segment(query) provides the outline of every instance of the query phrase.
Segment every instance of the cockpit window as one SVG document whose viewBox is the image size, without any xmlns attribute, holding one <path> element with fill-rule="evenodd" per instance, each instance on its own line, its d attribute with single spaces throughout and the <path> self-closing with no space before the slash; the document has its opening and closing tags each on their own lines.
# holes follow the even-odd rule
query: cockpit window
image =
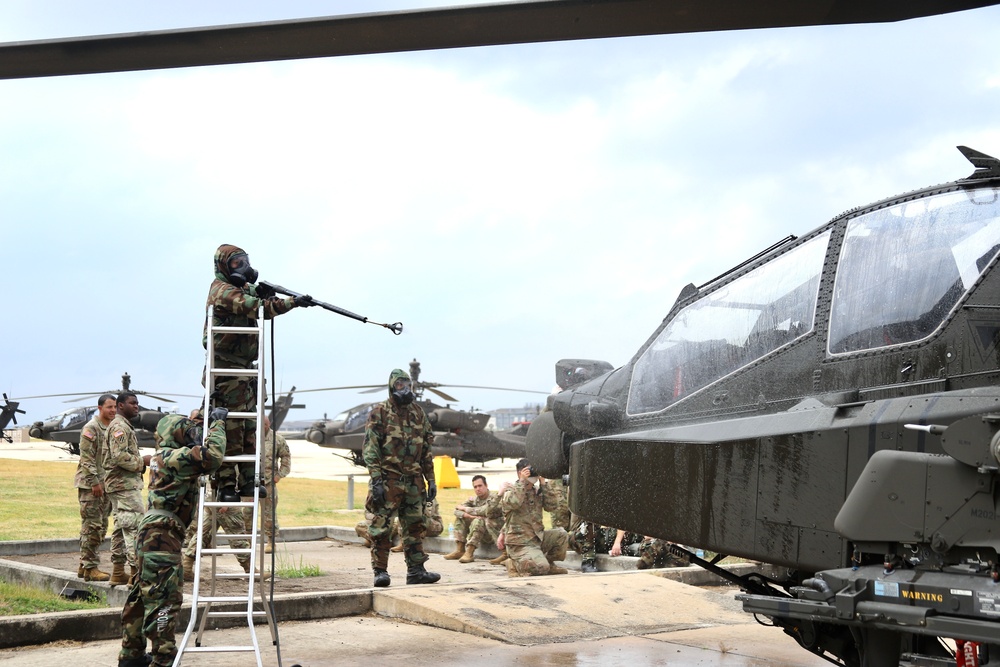
<svg viewBox="0 0 1000 667">
<path fill-rule="evenodd" d="M 997 189 L 946 193 L 871 212 L 849 221 L 838 267 L 831 310 L 828 350 L 831 354 L 841 354 L 913 342 L 926 338 L 944 321 L 962 296 L 975 282 L 1000 249 L 1000 208 Z"/>
<path fill-rule="evenodd" d="M 345 432 L 350 432 L 355 430 L 364 428 L 366 424 L 367 419 L 375 404 L 371 404 L 359 410 L 355 409 L 351 409 L 349 416 L 345 419 L 344 428 Z"/>
<path fill-rule="evenodd" d="M 659 411 L 813 330 L 818 287 L 830 234 L 825 232 L 696 301 L 678 312 L 636 362 L 632 375 L 627 412 L 634 415 Z"/>
</svg>

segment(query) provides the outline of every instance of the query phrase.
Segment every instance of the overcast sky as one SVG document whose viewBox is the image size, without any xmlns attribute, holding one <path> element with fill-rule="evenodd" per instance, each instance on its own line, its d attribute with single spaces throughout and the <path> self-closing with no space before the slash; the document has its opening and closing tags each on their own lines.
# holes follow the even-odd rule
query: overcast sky
<svg viewBox="0 0 1000 667">
<path fill-rule="evenodd" d="M 604 40 L 0 82 L 0 223 L 4 304 L 0 338 L 0 389 L 13 396 L 113 389 L 127 370 L 137 390 L 198 394 L 202 364 L 201 330 L 215 247 L 228 242 L 245 248 L 262 277 L 382 322 L 404 322 L 402 336 L 312 307 L 275 320 L 276 383 L 280 389 L 383 383 L 392 369 L 419 358 L 425 381 L 551 390 L 560 357 L 596 358 L 622 366 L 652 333 L 685 283 L 701 284 L 789 234 L 801 235 L 848 209 L 908 190 L 965 177 L 973 168 L 954 147 L 960 143 L 1000 157 L 1000 50 L 1000 7 L 888 25 L 788 29 Z M 439 5 L 445 2 L 49 2 L 7 0 L 0 8 L 0 41 L 7 42 Z M 460 408 L 493 409 L 544 400 L 542 395 L 454 389 Z M 308 407 L 290 420 L 331 415 L 370 398 L 351 391 L 302 395 Z M 71 407 L 56 399 L 24 401 L 24 423 Z"/>
</svg>

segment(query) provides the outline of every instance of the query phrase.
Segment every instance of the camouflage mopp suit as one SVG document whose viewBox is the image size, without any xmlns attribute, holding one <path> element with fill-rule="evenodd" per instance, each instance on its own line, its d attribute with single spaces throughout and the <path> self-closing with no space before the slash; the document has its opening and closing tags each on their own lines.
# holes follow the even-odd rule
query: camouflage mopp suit
<svg viewBox="0 0 1000 667">
<path fill-rule="evenodd" d="M 207 299 L 207 306 L 213 306 L 213 326 L 255 327 L 258 309 L 263 307 L 265 320 L 288 312 L 297 305 L 294 298 L 260 297 L 258 287 L 251 282 L 237 286 L 242 280 L 234 277 L 229 261 L 238 255 L 246 255 L 245 251 L 235 245 L 223 244 L 217 250 L 214 257 L 215 278 L 210 287 Z M 258 358 L 258 342 L 256 334 L 220 333 L 213 336 L 214 358 L 211 362 L 215 368 L 226 369 L 232 368 L 247 369 L 253 368 Z M 253 412 L 256 408 L 258 388 L 256 378 L 243 376 L 216 376 L 211 399 L 215 407 L 227 407 L 230 411 Z M 228 419 L 227 424 L 227 455 L 255 454 L 256 450 L 256 426 L 253 419 Z M 236 470 L 228 465 L 218 473 L 219 488 L 228 488 L 247 484 L 252 481 L 254 464 L 240 464 L 240 480 Z M 207 348 L 207 322 L 203 335 L 203 345 Z"/>
<path fill-rule="evenodd" d="M 390 585 L 387 572 L 393 516 L 398 517 L 407 571 L 407 583 L 435 583 L 440 575 L 427 572 L 424 567 L 427 557 L 422 542 L 426 532 L 424 503 L 435 499 L 436 488 L 432 453 L 433 432 L 423 409 L 413 401 L 409 375 L 396 368 L 390 375 L 388 387 L 389 398 L 373 408 L 368 418 L 362 455 L 369 472 L 370 482 L 365 508 L 372 517 L 369 527 L 371 545 L 371 562 L 378 586 Z"/>
<path fill-rule="evenodd" d="M 122 613 L 122 648 L 119 654 L 119 667 L 145 667 L 146 640 L 152 644 L 152 664 L 164 667 L 172 665 L 176 654 L 175 627 L 182 600 L 182 576 L 181 553 L 186 529 L 197 510 L 198 476 L 216 471 L 221 464 L 226 444 L 225 418 L 211 420 L 205 445 L 201 444 L 201 425 L 183 416 L 169 415 L 160 420 L 156 434 L 158 449 L 151 462 L 148 501 L 149 508 L 139 524 L 138 553 L 138 570 Z"/>
</svg>

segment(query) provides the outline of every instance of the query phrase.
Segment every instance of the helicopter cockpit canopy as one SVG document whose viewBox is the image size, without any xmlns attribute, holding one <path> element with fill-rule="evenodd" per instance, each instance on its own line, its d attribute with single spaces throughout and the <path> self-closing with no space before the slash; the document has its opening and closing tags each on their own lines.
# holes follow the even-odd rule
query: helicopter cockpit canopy
<svg viewBox="0 0 1000 667">
<path fill-rule="evenodd" d="M 634 363 L 627 408 L 631 416 L 661 411 L 814 330 L 820 280 L 833 229 L 846 225 L 834 284 L 826 349 L 828 357 L 918 342 L 931 336 L 947 319 L 1000 250 L 1000 192 L 995 188 L 970 188 L 930 196 L 885 207 L 831 224 L 825 231 L 681 308 Z"/>
<path fill-rule="evenodd" d="M 997 205 L 997 190 L 982 189 L 946 193 L 873 211 L 849 221 L 841 253 L 832 302 L 828 352 L 834 355 L 915 342 L 930 336 L 946 319 L 958 301 L 973 285 L 1000 249 L 1000 210 Z"/>
<path fill-rule="evenodd" d="M 98 409 L 95 407 L 90 409 L 72 408 L 45 419 L 43 423 L 47 424 L 54 423 L 56 430 L 67 430 L 78 427 L 81 427 L 92 418 Z"/>
<path fill-rule="evenodd" d="M 674 317 L 635 363 L 628 400 L 628 413 L 634 415 L 658 411 L 696 392 L 728 374 L 812 331 L 820 277 L 830 235 L 827 231 L 685 307 Z"/>
<path fill-rule="evenodd" d="M 369 414 L 374 406 L 374 404 L 366 404 L 349 409 L 339 414 L 334 418 L 333 422 L 343 422 L 342 431 L 349 432 L 364 428 Z"/>
</svg>

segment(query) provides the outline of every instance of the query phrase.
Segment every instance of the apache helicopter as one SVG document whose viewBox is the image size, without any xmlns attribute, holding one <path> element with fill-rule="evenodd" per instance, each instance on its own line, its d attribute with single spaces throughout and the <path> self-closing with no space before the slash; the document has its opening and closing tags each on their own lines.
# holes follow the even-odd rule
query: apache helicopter
<svg viewBox="0 0 1000 667">
<path fill-rule="evenodd" d="M 724 575 L 744 588 L 744 609 L 769 617 L 809 651 L 853 665 L 896 665 L 903 655 L 947 658 L 938 636 L 982 642 L 1000 656 L 1000 529 L 1000 267 L 1000 160 L 962 146 L 958 148 L 977 168 L 968 178 L 890 198 L 846 213 L 800 238 L 790 237 L 702 286 L 686 286 L 661 324 L 626 365 L 549 397 L 549 408 L 529 428 L 526 447 L 534 469 L 549 478 L 569 472 L 573 510 L 593 521 L 717 552 L 787 567 L 780 580 Z M 685 552 L 693 560 L 723 575 L 722 570 Z"/>
<path fill-rule="evenodd" d="M 589 519 L 706 548 L 788 566 L 784 580 L 742 579 L 746 610 L 768 616 L 809 650 L 846 665 L 944 664 L 937 636 L 981 640 L 998 651 L 996 545 L 990 542 L 995 509 L 1000 358 L 995 218 L 1000 182 L 995 160 L 967 152 L 978 170 L 973 177 L 854 210 L 801 239 L 790 239 L 705 285 L 685 288 L 663 324 L 624 367 L 564 390 L 530 427 L 527 447 L 534 464 L 548 477 L 571 470 L 573 511 Z M 898 21 L 1000 4 L 999 0 L 736 2 L 709 0 L 540 0 L 0 44 L 0 78 L 37 77 L 550 41 L 712 31 Z"/>
<path fill-rule="evenodd" d="M 29 429 L 29 435 L 33 438 L 65 443 L 65 446 L 55 445 L 74 455 L 79 455 L 79 442 L 81 429 L 93 417 L 97 410 L 96 404 L 68 409 L 44 420 L 34 422 Z M 122 378 L 122 385 L 120 389 L 103 392 L 78 392 L 74 393 L 21 397 L 18 401 L 33 399 L 72 396 L 78 397 L 66 401 L 71 402 L 97 398 L 105 393 L 115 396 L 124 391 L 131 391 L 136 394 L 160 401 L 171 403 L 176 402 L 166 396 L 198 398 L 204 398 L 200 395 L 176 394 L 165 394 L 159 395 L 144 391 L 130 389 L 131 379 L 129 373 L 123 373 Z M 158 408 L 154 410 L 140 406 L 140 412 L 132 421 L 140 447 L 155 447 L 154 435 L 156 427 L 161 418 L 169 414 Z M 293 387 L 291 391 L 278 397 L 270 414 L 273 427 L 277 430 L 290 409 L 305 407 L 292 402 Z M 7 403 L 16 409 L 18 403 Z M 7 407 L 3 414 L 7 415 Z"/>
<path fill-rule="evenodd" d="M 0 411 L 0 438 L 8 442 L 13 442 L 9 435 L 3 434 L 3 430 L 7 428 L 8 424 L 12 423 L 17 426 L 16 414 L 25 414 L 24 410 L 19 409 L 19 402 L 9 400 L 6 393 L 3 393 L 4 405 Z"/>
<path fill-rule="evenodd" d="M 525 435 L 528 427 L 523 426 L 507 431 L 486 431 L 490 415 L 481 412 L 455 410 L 448 405 L 442 406 L 423 398 L 424 391 L 430 392 L 449 402 L 459 401 L 439 388 L 448 387 L 488 389 L 546 394 L 539 391 L 463 385 L 449 385 L 420 381 L 420 364 L 415 358 L 409 365 L 412 386 L 417 402 L 424 410 L 434 430 L 433 454 L 449 456 L 456 460 L 481 463 L 492 459 L 519 458 L 525 456 Z M 349 460 L 360 466 L 364 466 L 362 454 L 367 417 L 377 402 L 361 404 L 339 414 L 331 420 L 318 421 L 306 430 L 304 439 L 324 447 L 350 450 Z M 386 384 L 303 390 L 299 392 L 364 389 L 363 393 L 387 392 Z"/>
</svg>

